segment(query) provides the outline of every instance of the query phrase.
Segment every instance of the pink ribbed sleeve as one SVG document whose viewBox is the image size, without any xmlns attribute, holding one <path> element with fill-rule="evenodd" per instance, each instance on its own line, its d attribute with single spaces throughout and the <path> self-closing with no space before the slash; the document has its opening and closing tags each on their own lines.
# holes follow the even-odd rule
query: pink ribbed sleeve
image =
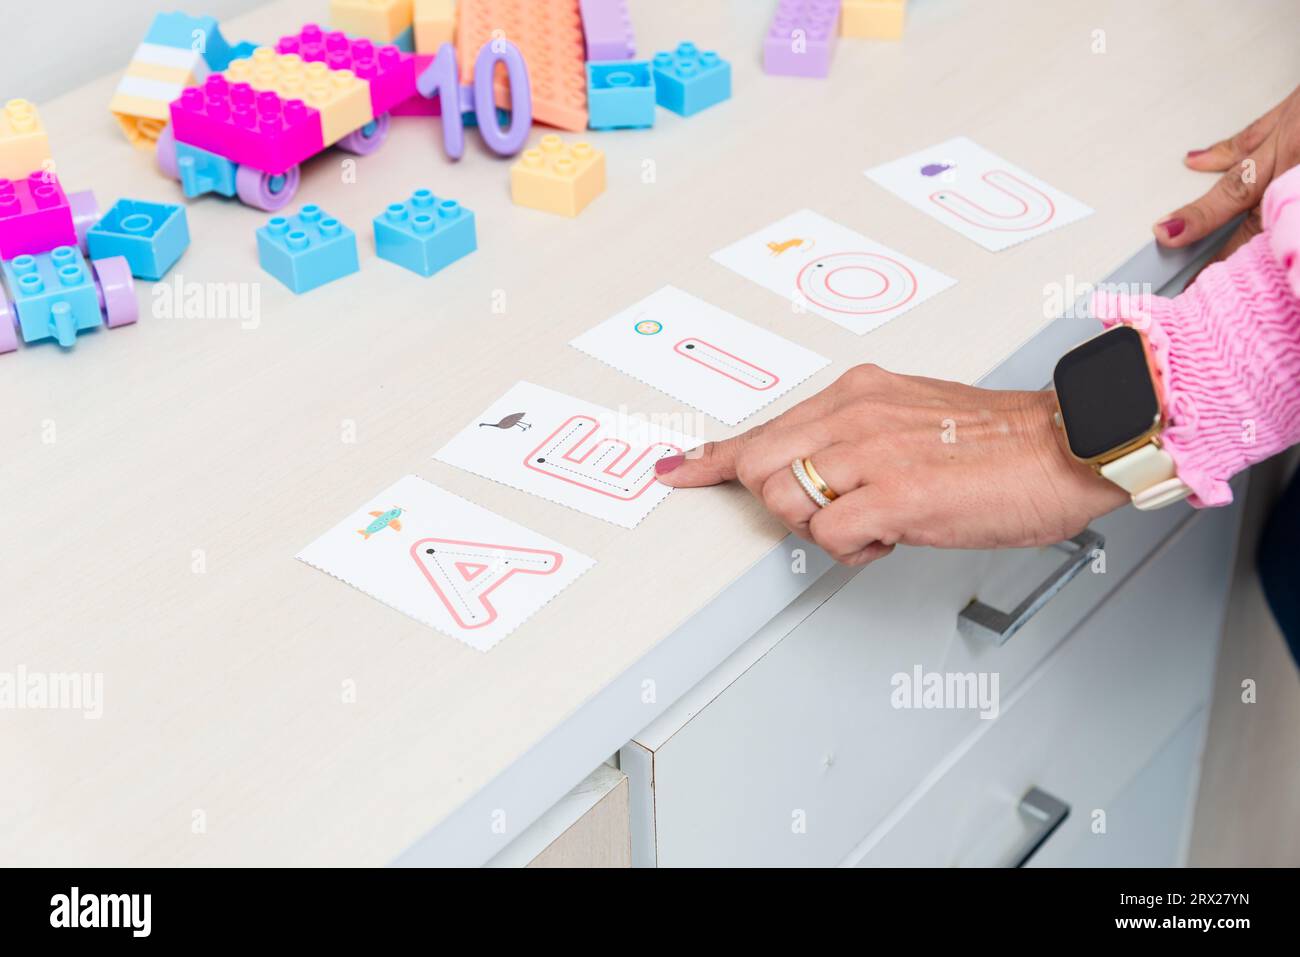
<svg viewBox="0 0 1300 957">
<path fill-rule="evenodd" d="M 1273 182 L 1266 192 L 1262 213 L 1264 231 L 1224 261 L 1207 267 L 1183 293 L 1172 299 L 1097 293 L 1093 307 L 1107 328 L 1125 321 L 1145 331 L 1161 370 L 1168 423 L 1161 442 L 1176 464 L 1179 477 L 1193 489 L 1193 506 L 1223 505 L 1233 500 L 1227 481 L 1240 471 L 1300 442 L 1300 170 L 1299 166 Z"/>
</svg>

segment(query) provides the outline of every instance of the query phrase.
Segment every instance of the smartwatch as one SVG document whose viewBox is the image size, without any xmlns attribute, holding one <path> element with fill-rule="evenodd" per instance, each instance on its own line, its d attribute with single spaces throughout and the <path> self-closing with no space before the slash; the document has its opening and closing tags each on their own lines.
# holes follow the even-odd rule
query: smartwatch
<svg viewBox="0 0 1300 957">
<path fill-rule="evenodd" d="M 1063 429 L 1069 453 L 1127 491 L 1136 507 L 1145 511 L 1169 505 L 1190 495 L 1190 488 L 1178 478 L 1172 457 L 1161 446 L 1161 435 L 1166 421 L 1163 408 L 1161 377 L 1144 334 L 1130 325 L 1118 325 L 1079 345 L 1059 360 L 1054 371 L 1053 380 L 1058 404 L 1057 425 Z"/>
</svg>

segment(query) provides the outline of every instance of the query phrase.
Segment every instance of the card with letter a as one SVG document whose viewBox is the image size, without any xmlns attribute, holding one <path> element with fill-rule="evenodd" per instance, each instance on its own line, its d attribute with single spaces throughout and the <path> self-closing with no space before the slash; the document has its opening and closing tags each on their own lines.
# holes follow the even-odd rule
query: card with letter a
<svg viewBox="0 0 1300 957">
<path fill-rule="evenodd" d="M 595 564 L 590 558 L 410 474 L 364 502 L 344 520 L 299 552 L 296 557 L 415 619 L 484 652 L 509 634 Z"/>
<path fill-rule="evenodd" d="M 654 465 L 661 458 L 678 454 L 699 445 L 699 440 L 671 429 L 664 423 L 621 413 L 526 382 L 517 383 L 434 455 L 437 460 L 627 528 L 635 527 L 672 490 L 656 480 Z"/>
<path fill-rule="evenodd" d="M 999 251 L 1092 215 L 1092 209 L 964 137 L 959 137 L 866 171 L 865 175 L 923 212 L 992 251 Z"/>
<path fill-rule="evenodd" d="M 829 360 L 782 337 L 754 325 L 674 287 L 668 285 L 571 341 L 572 346 L 732 426 L 739 423 L 828 364 Z"/>
<path fill-rule="evenodd" d="M 873 330 L 955 284 L 955 280 L 919 262 L 867 238 L 805 208 L 713 254 L 712 259 L 788 299 L 796 311 L 812 311 L 860 335 Z"/>
</svg>

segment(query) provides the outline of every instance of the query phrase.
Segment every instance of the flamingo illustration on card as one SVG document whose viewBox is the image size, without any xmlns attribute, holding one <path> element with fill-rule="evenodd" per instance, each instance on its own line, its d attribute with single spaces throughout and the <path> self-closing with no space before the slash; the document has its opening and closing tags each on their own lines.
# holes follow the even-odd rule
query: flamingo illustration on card
<svg viewBox="0 0 1300 957">
<path fill-rule="evenodd" d="M 784 338 L 741 319 L 673 286 L 664 287 L 570 341 L 576 348 L 731 426 L 737 424 L 829 364 L 829 360 Z"/>
<path fill-rule="evenodd" d="M 590 558 L 410 474 L 380 493 L 298 553 L 297 558 L 405 614 L 483 652 L 507 636 L 594 564 Z M 368 535 L 357 537 L 357 524 L 373 515 Z M 380 509 L 379 504 L 402 501 L 400 521 L 391 516 L 398 508 Z"/>
<path fill-rule="evenodd" d="M 713 254 L 712 259 L 788 299 L 794 313 L 814 312 L 862 335 L 917 306 L 955 284 L 954 279 L 805 208 Z"/>
<path fill-rule="evenodd" d="M 989 250 L 998 251 L 1092 215 L 1088 207 L 965 137 L 958 137 L 919 152 L 865 171 L 865 175 L 917 208 Z"/>
<path fill-rule="evenodd" d="M 627 528 L 633 528 L 672 491 L 655 479 L 655 463 L 664 457 L 678 454 L 698 445 L 699 441 L 649 417 L 628 415 L 526 382 L 519 382 L 434 455 L 437 460 Z M 523 409 L 532 428 L 483 428 L 477 423 L 498 423 Z"/>
</svg>

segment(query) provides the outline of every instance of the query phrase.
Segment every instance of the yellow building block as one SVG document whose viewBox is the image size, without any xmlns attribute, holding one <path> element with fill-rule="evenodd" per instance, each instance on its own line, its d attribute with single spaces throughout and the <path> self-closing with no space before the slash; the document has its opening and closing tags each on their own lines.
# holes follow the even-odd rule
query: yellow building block
<svg viewBox="0 0 1300 957">
<path fill-rule="evenodd" d="M 332 70 L 323 62 L 305 62 L 296 54 L 278 54 L 268 46 L 256 49 L 250 59 L 233 61 L 223 75 L 231 82 L 247 83 L 258 91 L 267 90 L 275 92 L 283 99 L 298 99 L 320 112 L 324 146 L 328 146 L 373 120 L 369 84 L 349 70 Z"/>
<path fill-rule="evenodd" d="M 412 0 L 330 0 L 330 21 L 332 26 L 351 35 L 363 37 L 382 43 L 391 43 L 404 31 L 412 26 L 413 9 Z"/>
<path fill-rule="evenodd" d="M 896 40 L 902 38 L 905 18 L 905 0 L 842 0 L 841 15 L 841 35 L 847 37 Z"/>
<path fill-rule="evenodd" d="M 454 44 L 455 26 L 455 0 L 414 0 L 413 12 L 415 49 L 417 53 L 431 55 L 436 54 L 439 47 L 446 42 Z"/>
<path fill-rule="evenodd" d="M 27 100 L 13 99 L 5 103 L 0 113 L 0 179 L 21 179 L 33 172 L 45 169 L 52 161 L 47 135 L 35 106 Z"/>
<path fill-rule="evenodd" d="M 141 149 L 152 149 L 170 116 L 169 105 L 186 87 L 199 85 L 209 72 L 201 53 L 188 48 L 175 48 L 146 43 L 139 46 L 110 103 L 110 110 L 132 144 Z"/>
<path fill-rule="evenodd" d="M 605 189 L 605 155 L 585 141 L 568 146 L 556 134 L 546 134 L 536 146 L 526 150 L 510 170 L 512 200 L 519 205 L 571 217 L 575 216 Z"/>
</svg>

